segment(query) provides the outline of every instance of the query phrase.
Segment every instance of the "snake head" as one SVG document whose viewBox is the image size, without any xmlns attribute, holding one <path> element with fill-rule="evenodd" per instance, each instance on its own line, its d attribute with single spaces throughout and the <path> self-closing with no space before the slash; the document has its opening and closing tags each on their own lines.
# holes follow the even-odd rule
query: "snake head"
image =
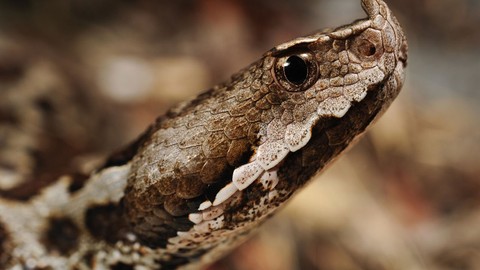
<svg viewBox="0 0 480 270">
<path fill-rule="evenodd" d="M 219 254 L 232 247 L 253 228 L 268 217 L 300 188 L 350 145 L 390 104 L 398 94 L 403 83 L 407 57 L 407 43 L 399 24 L 385 3 L 379 0 L 363 0 L 361 4 L 369 17 L 333 30 L 325 30 L 281 44 L 269 51 L 259 60 L 233 76 L 230 81 L 213 88 L 189 102 L 184 103 L 173 109 L 148 130 L 136 145 L 140 145 L 131 162 L 132 168 L 122 203 L 133 232 L 143 244 L 152 248 L 164 248 L 170 254 L 184 258 L 206 253 Z"/>
<path fill-rule="evenodd" d="M 255 103 L 259 115 L 265 116 L 257 135 L 258 139 L 249 162 L 235 169 L 232 178 L 232 183 L 220 191 L 212 205 L 219 205 L 237 191 L 242 191 L 264 176 L 270 178 L 269 182 L 297 182 L 291 180 L 278 180 L 278 172 L 301 170 L 308 165 L 302 164 L 293 167 L 284 160 L 299 150 L 301 155 L 305 155 L 303 148 L 309 144 L 315 131 L 321 134 L 314 137 L 330 136 L 304 159 L 304 163 L 315 163 L 314 171 L 319 171 L 336 155 L 341 151 L 377 117 L 383 112 L 398 94 L 404 81 L 403 75 L 407 57 L 407 45 L 405 37 L 396 19 L 383 1 L 365 1 L 361 2 L 369 18 L 332 30 L 326 30 L 279 45 L 267 53 L 262 61 L 253 65 L 255 72 L 260 70 L 264 72 L 262 79 L 265 83 L 271 76 L 273 82 L 263 88 L 265 93 Z M 288 194 L 296 190 L 297 185 L 282 189 Z M 312 174 L 307 177 L 296 176 L 292 179 L 309 179 Z M 368 106 L 363 111 L 358 111 L 362 106 Z"/>
</svg>

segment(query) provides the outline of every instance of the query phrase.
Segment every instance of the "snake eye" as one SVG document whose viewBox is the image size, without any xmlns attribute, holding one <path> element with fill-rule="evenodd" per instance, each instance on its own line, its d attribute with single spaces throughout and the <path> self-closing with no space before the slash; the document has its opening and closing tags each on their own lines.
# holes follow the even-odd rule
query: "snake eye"
<svg viewBox="0 0 480 270">
<path fill-rule="evenodd" d="M 278 58 L 275 66 L 275 77 L 278 83 L 284 88 L 288 91 L 302 91 L 306 89 L 315 83 L 317 76 L 317 67 L 316 63 L 313 58 L 312 54 L 308 53 L 302 53 L 300 54 L 290 55 Z"/>
<path fill-rule="evenodd" d="M 308 67 L 304 60 L 300 57 L 299 57 L 295 55 L 287 58 L 283 65 L 284 73 L 287 80 L 291 83 L 295 85 L 300 85 L 306 81 L 308 74 Z"/>
</svg>

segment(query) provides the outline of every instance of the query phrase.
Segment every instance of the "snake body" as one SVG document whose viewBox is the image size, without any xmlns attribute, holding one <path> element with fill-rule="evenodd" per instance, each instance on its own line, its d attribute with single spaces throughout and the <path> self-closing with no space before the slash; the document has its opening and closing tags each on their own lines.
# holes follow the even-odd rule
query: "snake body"
<svg viewBox="0 0 480 270">
<path fill-rule="evenodd" d="M 274 213 L 301 187 L 348 147 L 393 101 L 402 87 L 407 57 L 407 42 L 399 24 L 382 0 L 361 0 L 368 17 L 337 29 L 322 31 L 284 43 L 265 53 L 263 57 L 235 75 L 227 82 L 216 86 L 192 100 L 180 104 L 158 119 L 131 145 L 113 155 L 90 175 L 80 179 L 70 174 L 61 175 L 54 183 L 38 189 L 36 193 L 21 201 L 7 194 L 15 188 L 15 178 L 2 169 L 0 175 L 11 184 L 0 193 L 0 269 L 153 269 L 196 268 L 211 262 L 240 243 L 256 227 Z"/>
</svg>

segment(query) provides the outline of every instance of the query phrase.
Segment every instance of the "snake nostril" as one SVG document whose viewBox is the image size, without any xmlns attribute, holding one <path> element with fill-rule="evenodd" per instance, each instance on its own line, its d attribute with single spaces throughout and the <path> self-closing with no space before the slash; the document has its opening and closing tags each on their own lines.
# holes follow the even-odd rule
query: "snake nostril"
<svg viewBox="0 0 480 270">
<path fill-rule="evenodd" d="M 367 57 L 370 57 L 376 54 L 377 50 L 375 45 L 369 41 L 367 40 L 363 40 L 359 47 L 359 52 L 363 55 Z"/>
</svg>

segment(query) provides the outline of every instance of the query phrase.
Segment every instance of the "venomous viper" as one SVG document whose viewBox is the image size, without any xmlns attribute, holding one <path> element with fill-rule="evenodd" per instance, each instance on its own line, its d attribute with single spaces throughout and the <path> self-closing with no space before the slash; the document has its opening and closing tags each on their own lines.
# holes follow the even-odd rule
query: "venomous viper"
<svg viewBox="0 0 480 270">
<path fill-rule="evenodd" d="M 88 176 L 80 179 L 74 174 L 66 174 L 28 196 L 20 198 L 11 195 L 23 187 L 36 186 L 21 179 L 27 173 L 2 164 L 2 160 L 22 156 L 11 142 L 23 137 L 24 128 L 9 133 L 15 117 L 5 117 L 5 111 L 15 107 L 14 91 L 2 90 L 0 147 L 0 269 L 152 269 L 197 268 L 213 261 L 243 241 L 252 230 L 274 213 L 303 185 L 349 146 L 390 105 L 402 87 L 407 57 L 407 42 L 399 24 L 382 0 L 362 0 L 362 6 L 369 17 L 335 29 L 328 29 L 284 43 L 265 53 L 263 57 L 235 75 L 227 82 L 216 86 L 192 100 L 180 104 L 158 119 L 130 146 L 115 154 Z M 35 116 L 39 107 L 45 110 L 47 103 L 36 107 L 23 109 Z M 5 101 L 9 102 L 14 105 L 6 108 Z"/>
</svg>

